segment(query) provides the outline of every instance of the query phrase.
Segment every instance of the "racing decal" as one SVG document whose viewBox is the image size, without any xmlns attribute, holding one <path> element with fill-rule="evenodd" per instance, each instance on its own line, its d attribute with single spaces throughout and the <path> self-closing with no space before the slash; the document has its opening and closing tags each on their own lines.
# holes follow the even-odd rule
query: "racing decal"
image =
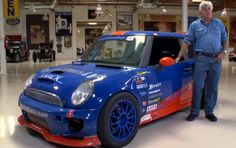
<svg viewBox="0 0 236 148">
<path fill-rule="evenodd" d="M 123 36 L 106 36 L 108 37 L 103 37 L 98 40 L 123 40 L 127 37 Z"/>
<path fill-rule="evenodd" d="M 184 96 L 188 99 L 191 98 L 192 94 L 192 89 L 189 89 L 189 84 L 193 83 L 191 81 L 190 83 L 181 88 L 180 90 L 174 93 L 170 96 L 165 99 L 159 104 L 157 109 L 159 110 L 164 108 L 168 105 L 176 103 L 176 102 L 173 101 L 174 99 L 179 97 L 180 99 L 183 95 Z M 187 93 L 188 95 L 185 94 Z"/>
<path fill-rule="evenodd" d="M 156 102 L 156 104 L 160 102 L 161 98 L 159 97 L 157 98 L 153 98 L 155 99 L 148 100 L 148 105 L 155 104 Z"/>
<path fill-rule="evenodd" d="M 192 87 L 189 86 L 191 86 L 193 82 L 191 81 L 179 90 L 174 93 L 166 98 L 162 100 L 160 97 L 161 102 L 157 103 L 158 104 L 151 105 L 147 107 L 147 112 L 149 112 L 150 113 L 146 115 L 150 118 L 148 119 L 147 120 L 145 114 L 143 117 L 145 120 L 141 120 L 140 124 L 143 125 L 148 123 L 154 120 L 158 119 L 174 112 L 181 109 L 191 106 L 192 91 Z M 181 100 L 182 98 L 183 96 L 185 99 L 186 100 Z M 147 102 L 150 103 L 152 102 Z"/>
<path fill-rule="evenodd" d="M 149 112 L 153 111 L 157 109 L 157 104 L 152 104 L 154 105 L 147 106 L 147 112 Z"/>
<path fill-rule="evenodd" d="M 141 123 L 143 122 L 151 119 L 151 115 L 149 114 L 145 114 L 147 115 L 142 116 L 140 120 L 140 124 Z"/>
<path fill-rule="evenodd" d="M 162 83 L 157 83 L 155 84 L 149 84 L 149 90 L 157 89 L 158 88 L 162 86 Z"/>
<path fill-rule="evenodd" d="M 55 82 L 60 82 L 61 83 L 59 80 L 64 77 L 62 76 L 61 76 L 53 74 L 46 74 L 39 76 L 39 79 L 46 79 L 51 80 Z"/>
<path fill-rule="evenodd" d="M 150 72 L 146 71 L 141 71 L 136 73 L 138 74 L 136 75 L 144 75 Z"/>
<path fill-rule="evenodd" d="M 146 84 L 142 84 L 136 85 L 136 88 L 139 89 L 147 88 L 148 86 L 148 84 L 144 83 Z"/>
</svg>

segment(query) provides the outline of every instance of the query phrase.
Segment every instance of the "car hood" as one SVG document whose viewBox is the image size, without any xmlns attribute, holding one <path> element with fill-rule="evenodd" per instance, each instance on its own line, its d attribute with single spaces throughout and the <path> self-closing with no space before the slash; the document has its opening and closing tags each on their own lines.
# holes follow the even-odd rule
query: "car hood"
<svg viewBox="0 0 236 148">
<path fill-rule="evenodd" d="M 71 98 L 71 96 L 74 90 L 82 83 L 88 81 L 93 81 L 96 86 L 96 83 L 104 83 L 105 80 L 107 84 L 110 79 L 113 78 L 122 77 L 122 72 L 125 71 L 131 71 L 129 70 L 133 68 L 128 68 L 124 69 L 120 67 L 103 66 L 99 66 L 95 64 L 69 64 L 67 65 L 66 65 L 54 67 L 49 68 L 39 71 L 35 76 L 30 87 L 36 89 L 42 90 L 56 95 L 60 97 L 63 102 L 66 103 L 68 98 Z"/>
</svg>

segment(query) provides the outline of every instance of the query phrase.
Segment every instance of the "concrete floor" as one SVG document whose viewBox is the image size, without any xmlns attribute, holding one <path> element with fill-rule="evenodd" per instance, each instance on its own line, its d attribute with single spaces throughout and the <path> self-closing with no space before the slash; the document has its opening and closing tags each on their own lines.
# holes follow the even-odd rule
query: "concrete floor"
<svg viewBox="0 0 236 148">
<path fill-rule="evenodd" d="M 203 111 L 197 120 L 193 122 L 188 122 L 184 120 L 188 114 L 188 110 L 184 110 L 149 124 L 140 128 L 138 133 L 132 142 L 126 147 L 129 148 L 190 148 L 236 148 L 236 71 L 236 62 L 229 62 L 226 58 L 223 63 L 223 69 L 219 89 L 219 100 L 216 108 L 215 113 L 219 119 L 219 121 L 215 123 L 210 122 L 205 119 Z M 32 73 L 39 69 L 50 66 L 59 65 L 72 62 L 70 60 L 58 60 L 55 62 L 49 62 L 33 63 L 32 61 L 20 63 L 8 63 L 7 66 L 8 75 L 0 75 L 0 148 L 53 148 L 57 147 L 64 148 L 63 146 L 60 146 L 47 142 L 39 136 L 31 136 L 25 129 L 18 125 L 17 118 L 21 113 L 19 108 L 17 105 L 18 96 L 23 89 L 27 78 Z"/>
</svg>

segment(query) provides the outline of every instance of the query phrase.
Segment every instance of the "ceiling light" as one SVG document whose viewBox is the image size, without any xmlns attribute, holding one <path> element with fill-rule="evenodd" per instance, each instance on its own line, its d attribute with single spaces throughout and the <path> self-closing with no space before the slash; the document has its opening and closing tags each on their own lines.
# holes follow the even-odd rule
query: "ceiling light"
<svg viewBox="0 0 236 148">
<path fill-rule="evenodd" d="M 97 25 L 97 23 L 95 22 L 89 22 L 88 25 Z"/>
</svg>

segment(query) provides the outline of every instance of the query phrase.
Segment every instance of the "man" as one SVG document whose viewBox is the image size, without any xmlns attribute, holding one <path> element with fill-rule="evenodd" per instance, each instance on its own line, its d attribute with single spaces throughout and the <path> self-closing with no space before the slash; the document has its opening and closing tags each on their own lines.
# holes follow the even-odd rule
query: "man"
<svg viewBox="0 0 236 148">
<path fill-rule="evenodd" d="M 214 115 L 213 111 L 217 101 L 218 89 L 218 85 L 220 77 L 222 60 L 227 53 L 229 44 L 228 40 L 228 36 L 223 23 L 219 19 L 212 18 L 212 14 L 213 6 L 210 1 L 202 1 L 199 6 L 200 18 L 192 23 L 189 28 L 189 30 L 185 38 L 178 56 L 175 61 L 178 62 L 183 56 L 186 53 L 189 46 L 192 46 L 194 50 L 195 56 L 193 91 L 192 107 L 191 111 L 186 120 L 189 121 L 194 121 L 199 115 L 201 100 L 202 93 L 205 83 L 205 117 L 213 122 L 217 121 L 217 117 Z"/>
</svg>

